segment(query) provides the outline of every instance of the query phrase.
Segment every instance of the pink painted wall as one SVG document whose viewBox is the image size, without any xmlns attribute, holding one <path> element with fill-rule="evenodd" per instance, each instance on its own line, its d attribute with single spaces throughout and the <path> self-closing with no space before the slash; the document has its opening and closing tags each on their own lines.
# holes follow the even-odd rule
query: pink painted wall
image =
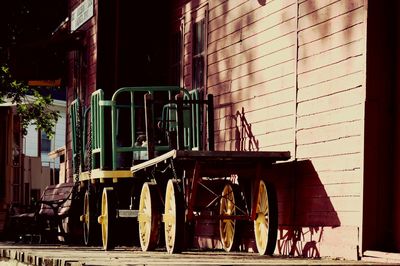
<svg viewBox="0 0 400 266">
<path fill-rule="evenodd" d="M 191 59 L 192 43 L 191 26 L 198 18 L 207 14 L 207 91 L 215 96 L 215 137 L 217 150 L 289 150 L 296 162 L 278 165 L 267 175 L 275 184 L 278 190 L 280 235 L 276 253 L 315 256 L 333 256 L 357 258 L 360 243 L 359 234 L 362 217 L 362 189 L 365 83 L 365 47 L 366 7 L 363 0 L 319 1 L 315 0 L 287 1 L 282 0 L 266 1 L 197 1 L 182 1 L 177 12 L 183 14 L 184 31 L 183 82 L 186 87 L 191 87 Z"/>
</svg>

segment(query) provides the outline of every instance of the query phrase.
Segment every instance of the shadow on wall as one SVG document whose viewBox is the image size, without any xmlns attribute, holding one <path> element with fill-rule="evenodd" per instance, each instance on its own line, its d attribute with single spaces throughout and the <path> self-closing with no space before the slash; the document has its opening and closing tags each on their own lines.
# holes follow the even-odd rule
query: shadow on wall
<svg viewBox="0 0 400 266">
<path fill-rule="evenodd" d="M 259 151 L 259 142 L 255 137 L 252 131 L 251 125 L 247 120 L 245 116 L 244 108 L 242 108 L 242 111 L 237 111 L 235 115 L 232 116 L 232 118 L 235 122 L 236 125 L 234 130 L 235 146 L 235 150 L 238 151 Z"/>
<path fill-rule="evenodd" d="M 269 173 L 266 173 L 267 180 L 274 184 L 277 192 L 278 206 L 279 211 L 278 216 L 279 227 L 277 247 L 276 252 L 283 255 L 311 257 L 317 258 L 321 256 L 320 245 L 321 241 L 331 240 L 336 241 L 337 236 L 326 228 L 335 228 L 341 225 L 338 215 L 315 169 L 311 160 L 302 160 L 276 164 L 272 166 Z M 247 121 L 244 109 L 231 116 L 234 123 L 232 128 L 236 151 L 259 151 L 259 141 L 253 134 L 251 124 Z"/>
<path fill-rule="evenodd" d="M 268 179 L 275 185 L 277 192 L 279 214 L 278 215 L 279 226 L 277 248 L 275 252 L 283 255 L 312 257 L 317 258 L 321 256 L 320 248 L 319 244 L 324 237 L 324 232 L 326 228 L 334 228 L 340 226 L 340 221 L 330 199 L 327 194 L 321 181 L 310 160 L 305 160 L 274 165 L 268 175 Z M 333 233 L 330 233 L 329 239 Z"/>
</svg>

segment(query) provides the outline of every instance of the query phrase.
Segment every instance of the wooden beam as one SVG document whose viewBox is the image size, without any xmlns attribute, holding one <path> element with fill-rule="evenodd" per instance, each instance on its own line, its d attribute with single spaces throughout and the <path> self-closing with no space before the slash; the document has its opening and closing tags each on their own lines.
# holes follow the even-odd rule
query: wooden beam
<svg viewBox="0 0 400 266">
<path fill-rule="evenodd" d="M 56 79 L 58 80 L 29 80 L 28 83 L 29 86 L 40 87 L 38 86 L 49 87 L 57 87 L 61 86 L 61 79 Z"/>
</svg>

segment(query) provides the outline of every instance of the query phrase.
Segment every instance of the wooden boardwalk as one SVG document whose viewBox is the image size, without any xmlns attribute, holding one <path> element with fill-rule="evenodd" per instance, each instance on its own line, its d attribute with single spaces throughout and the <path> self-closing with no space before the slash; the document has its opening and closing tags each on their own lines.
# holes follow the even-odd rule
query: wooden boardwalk
<svg viewBox="0 0 400 266">
<path fill-rule="evenodd" d="M 163 250 L 152 252 L 142 252 L 138 248 L 128 247 L 120 247 L 115 250 L 105 252 L 99 247 L 88 247 L 57 245 L 23 245 L 4 242 L 0 244 L 0 252 L 1 258 L 0 265 L 43 265 L 48 266 L 52 265 L 57 266 L 106 265 L 353 265 L 357 264 L 362 265 L 374 264 L 372 262 L 322 259 L 305 259 L 297 258 L 260 256 L 253 253 L 229 253 L 218 251 L 188 251 L 181 254 L 168 254 Z M 378 265 L 382 265 L 381 261 Z"/>
</svg>

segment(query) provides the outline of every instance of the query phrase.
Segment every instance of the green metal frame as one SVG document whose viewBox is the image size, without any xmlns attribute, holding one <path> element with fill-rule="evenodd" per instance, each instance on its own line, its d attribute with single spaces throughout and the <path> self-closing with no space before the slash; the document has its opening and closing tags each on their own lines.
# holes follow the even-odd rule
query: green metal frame
<svg viewBox="0 0 400 266">
<path fill-rule="evenodd" d="M 90 106 L 84 110 L 83 115 L 83 127 L 82 144 L 84 145 L 88 144 L 87 143 L 87 132 L 88 134 L 87 119 L 88 113 L 89 113 L 91 109 Z M 82 149 L 83 156 L 83 161 L 86 162 L 87 153 L 85 152 L 84 151 L 83 153 L 84 149 Z M 90 122 L 91 124 L 91 119 Z M 85 147 L 87 146 L 83 146 Z"/>
<path fill-rule="evenodd" d="M 92 159 L 92 163 L 91 168 L 103 170 L 106 166 L 105 141 L 105 127 L 110 126 L 105 119 L 105 111 L 110 109 L 111 117 L 111 143 L 112 161 L 111 170 L 116 170 L 120 169 L 118 158 L 119 154 L 131 152 L 134 157 L 143 152 L 149 151 L 148 147 L 136 146 L 135 143 L 137 136 L 137 127 L 135 119 L 137 114 L 137 108 L 145 108 L 135 102 L 135 98 L 144 94 L 151 95 L 162 93 L 166 94 L 169 102 L 163 105 L 161 119 L 164 124 L 164 128 L 168 131 L 177 131 L 177 141 L 182 141 L 182 145 L 177 147 L 179 149 L 200 150 L 204 149 L 202 142 L 202 128 L 204 104 L 208 105 L 208 117 L 213 116 L 212 96 L 210 101 L 201 100 L 200 93 L 197 89 L 189 91 L 175 86 L 158 86 L 156 87 L 124 87 L 119 89 L 115 92 L 110 100 L 104 100 L 104 92 L 100 89 L 91 94 L 90 121 L 92 155 L 96 160 Z M 119 110 L 129 108 L 130 130 L 130 135 L 131 141 L 129 146 L 121 146 L 117 141 L 119 123 L 123 123 L 118 114 Z M 76 126 L 80 110 L 79 101 L 75 100 L 70 107 L 70 111 L 72 130 L 72 139 L 73 145 L 72 149 L 74 156 L 74 164 L 77 164 L 77 155 L 78 151 Z M 168 146 L 158 145 L 154 145 L 153 150 L 159 152 L 166 152 L 172 149 Z M 121 99 L 127 100 L 127 93 L 130 99 L 128 104 L 122 104 Z M 213 134 L 212 122 L 209 126 L 209 135 Z M 90 109 L 85 112 L 85 122 Z M 178 106 L 182 107 L 182 112 L 178 112 Z M 175 97 L 182 91 L 181 97 Z M 155 110 L 151 110 L 153 117 Z M 84 143 L 87 137 L 83 136 Z M 84 125 L 85 131 L 87 130 L 86 124 Z M 155 121 L 154 117 L 149 121 Z M 178 139 L 183 137 L 183 141 Z M 214 144 L 210 144 L 212 149 Z M 84 158 L 80 156 L 81 160 Z"/>
<path fill-rule="evenodd" d="M 104 125 L 104 93 L 102 89 L 99 89 L 92 93 L 91 98 L 91 138 L 92 156 L 99 153 L 99 168 L 103 169 L 105 165 L 105 148 Z M 92 160 L 92 169 L 96 169 L 96 160 Z"/>
<path fill-rule="evenodd" d="M 199 90 L 195 89 L 187 92 L 183 96 L 183 118 L 182 128 L 183 134 L 184 141 L 183 139 L 184 148 L 190 150 L 202 150 L 201 139 L 201 133 L 202 135 L 201 126 L 202 122 L 201 109 L 201 105 L 204 105 L 200 101 L 200 94 Z M 176 103 L 170 103 L 165 105 L 162 111 L 162 120 L 165 124 L 164 126 L 167 131 L 174 131 L 179 132 L 178 113 L 178 108 Z"/>
<path fill-rule="evenodd" d="M 74 173 L 77 174 L 77 168 L 82 162 L 82 150 L 78 145 L 78 137 L 83 135 L 81 134 L 82 133 L 77 131 L 77 126 L 78 122 L 80 119 L 80 103 L 79 99 L 75 99 L 70 105 L 69 110 L 70 122 L 71 126 L 72 138 L 72 161 Z M 81 156 L 77 156 L 79 152 Z"/>
<path fill-rule="evenodd" d="M 173 95 L 182 91 L 186 94 L 188 93 L 187 90 L 174 86 L 157 86 L 155 87 L 124 87 L 119 89 L 114 93 L 110 102 L 111 109 L 112 131 L 112 169 L 115 170 L 118 168 L 118 164 L 117 159 L 119 153 L 128 152 L 139 152 L 148 150 L 146 147 L 138 147 L 134 145 L 136 138 L 136 133 L 135 117 L 137 105 L 136 107 L 135 102 L 135 93 L 141 93 L 145 92 L 149 94 L 160 93 L 168 93 L 169 100 L 173 100 Z M 117 112 L 118 108 L 123 108 L 127 106 L 117 105 L 118 96 L 123 93 L 130 93 L 130 106 L 131 128 L 131 146 L 127 147 L 119 146 L 117 143 L 117 129 L 118 123 Z M 155 149 L 163 150 L 167 150 L 167 147 L 155 147 Z"/>
<path fill-rule="evenodd" d="M 201 124 L 202 118 L 200 110 L 200 103 L 192 103 L 189 110 L 185 110 L 186 115 L 184 114 L 185 121 L 187 121 L 184 132 L 185 147 L 191 150 L 195 149 L 200 150 L 202 149 L 201 144 Z M 188 100 L 199 101 L 200 99 L 200 94 L 199 90 L 195 89 L 189 92 L 189 95 L 184 95 L 184 100 Z"/>
</svg>

